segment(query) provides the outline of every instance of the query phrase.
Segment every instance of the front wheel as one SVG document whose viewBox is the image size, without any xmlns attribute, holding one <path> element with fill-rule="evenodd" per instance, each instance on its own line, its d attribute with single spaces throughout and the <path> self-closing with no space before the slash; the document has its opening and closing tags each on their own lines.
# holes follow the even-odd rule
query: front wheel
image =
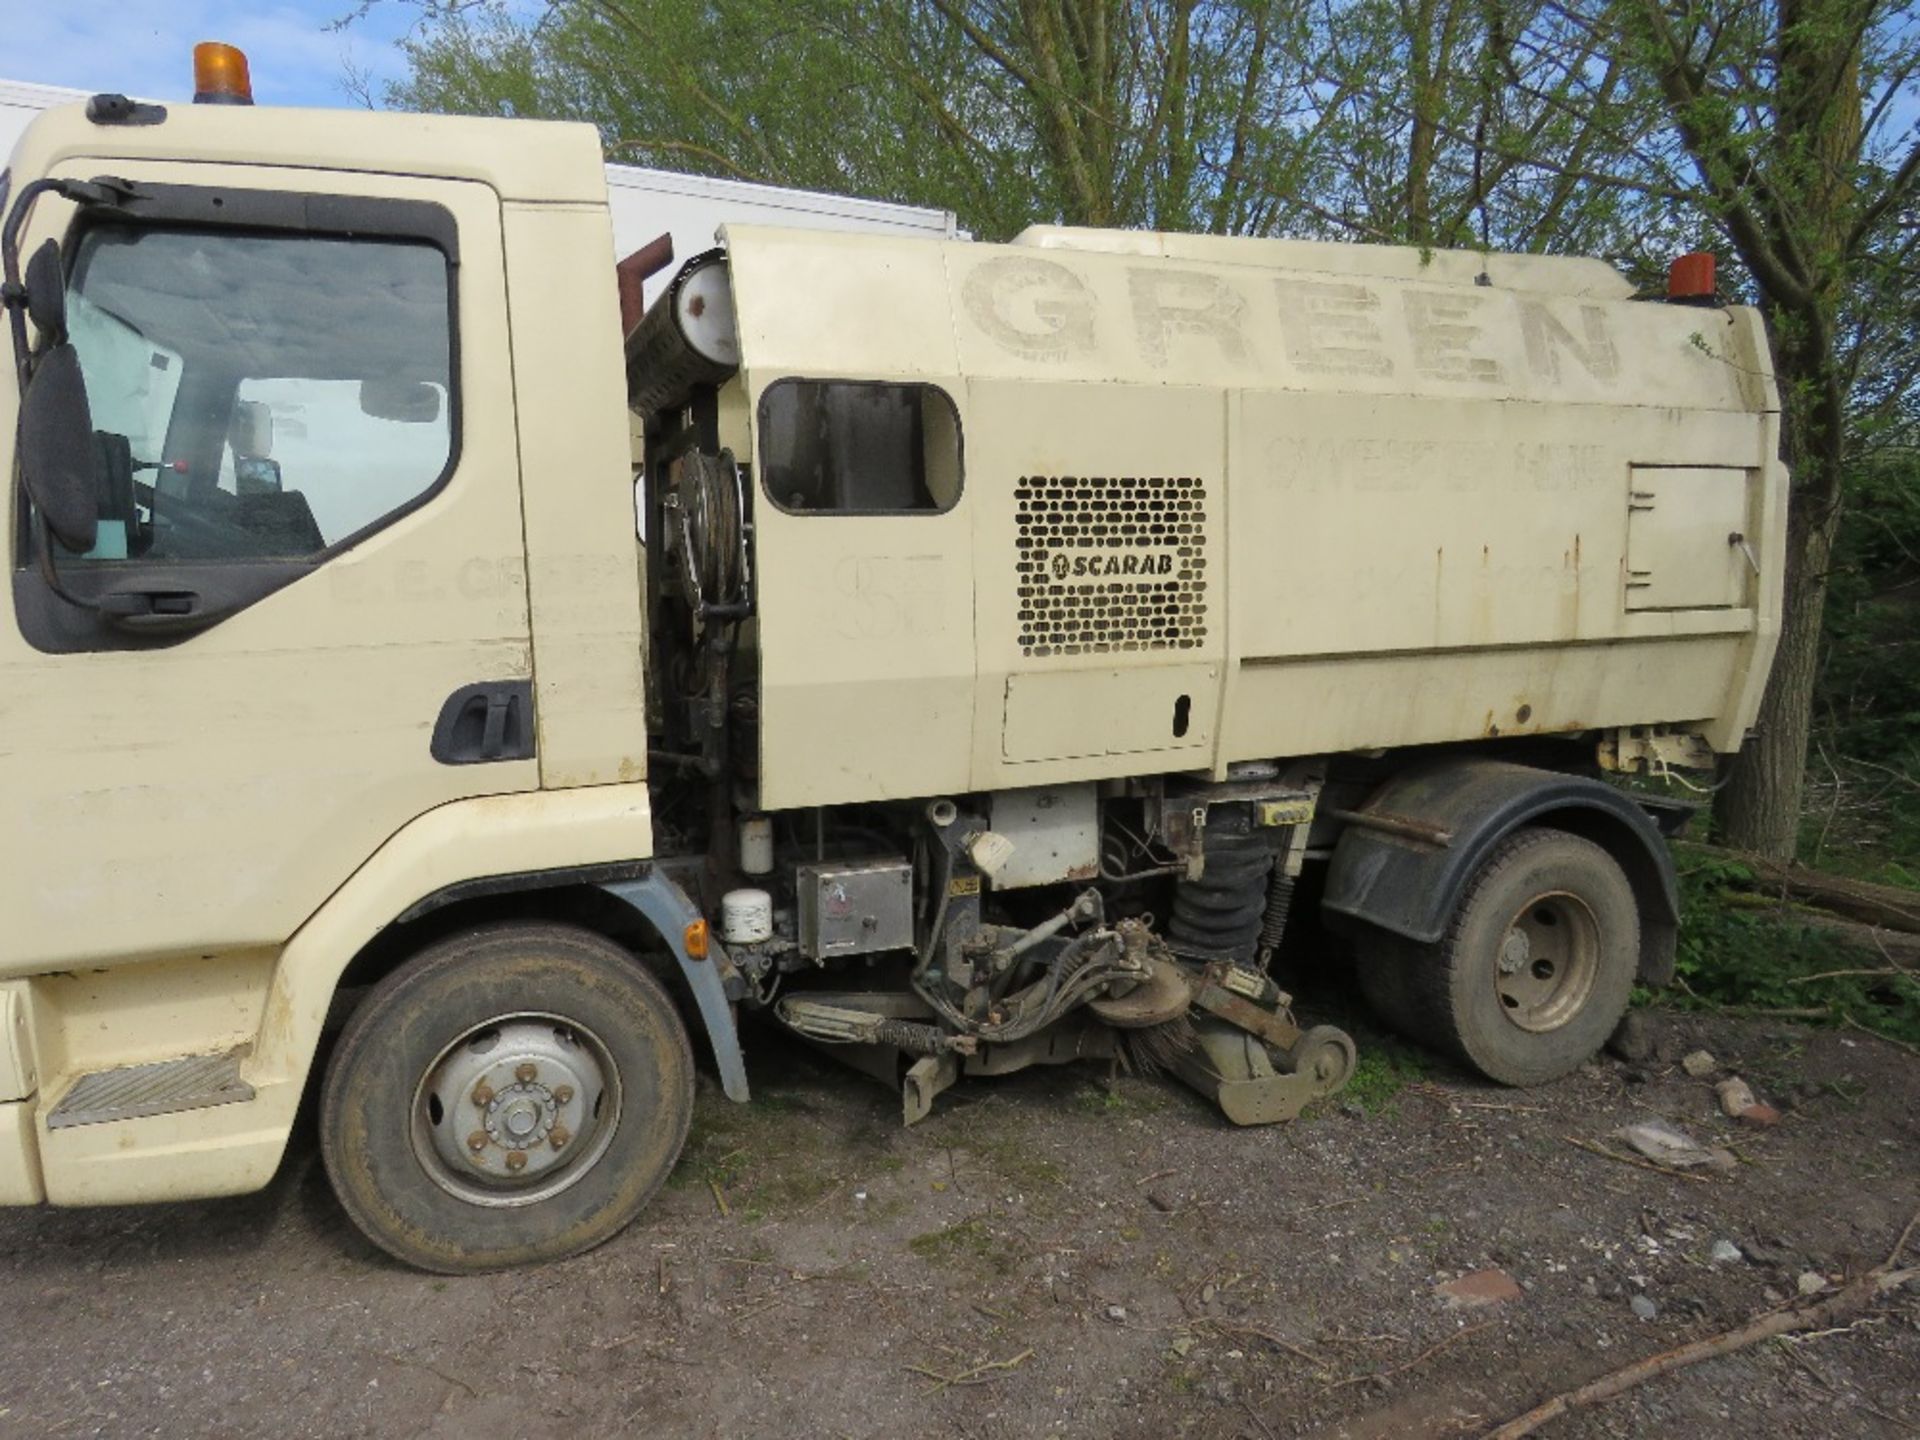
<svg viewBox="0 0 1920 1440">
<path fill-rule="evenodd" d="M 320 1104 L 324 1162 L 344 1209 L 371 1241 L 408 1264 L 439 1273 L 471 1273 L 554 1260 L 592 1248 L 624 1229 L 664 1181 L 685 1143 L 693 1105 L 693 1061 L 685 1028 L 664 989 L 631 955 L 593 933 L 558 925 L 513 923 L 467 932 L 434 945 L 382 982 L 353 1014 L 330 1063 Z"/>
<path fill-rule="evenodd" d="M 1398 940 L 1365 948 L 1359 957 L 1363 990 L 1393 1027 L 1457 1056 L 1489 1079 L 1515 1086 L 1539 1085 L 1569 1073 L 1597 1053 L 1624 1014 L 1639 963 L 1639 914 L 1632 886 L 1616 861 L 1597 844 L 1569 833 L 1530 827 L 1503 839 L 1468 883 L 1447 932 L 1436 946 L 1418 946 Z"/>
</svg>

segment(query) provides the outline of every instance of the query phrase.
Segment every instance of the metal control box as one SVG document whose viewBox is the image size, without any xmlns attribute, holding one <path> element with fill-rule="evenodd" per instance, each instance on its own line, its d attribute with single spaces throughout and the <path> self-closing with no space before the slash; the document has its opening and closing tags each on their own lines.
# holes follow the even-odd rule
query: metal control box
<svg viewBox="0 0 1920 1440">
<path fill-rule="evenodd" d="M 803 955 L 813 960 L 907 948 L 913 944 L 912 881 L 910 862 L 889 860 L 857 862 L 811 863 L 796 868 L 799 920 L 799 942 Z"/>
</svg>

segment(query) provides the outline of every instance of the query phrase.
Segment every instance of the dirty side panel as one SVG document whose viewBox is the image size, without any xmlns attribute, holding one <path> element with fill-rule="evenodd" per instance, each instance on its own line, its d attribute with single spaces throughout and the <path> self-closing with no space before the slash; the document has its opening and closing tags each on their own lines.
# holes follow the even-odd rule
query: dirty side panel
<svg viewBox="0 0 1920 1440">
<path fill-rule="evenodd" d="M 1230 563 L 1235 671 L 1225 749 L 1226 757 L 1438 742 L 1477 736 L 1565 731 L 1613 724 L 1710 721 L 1732 706 L 1760 615 L 1756 575 L 1729 533 L 1754 527 L 1768 464 L 1764 415 L 1508 402 L 1471 406 L 1419 397 L 1307 396 L 1248 392 L 1239 397 L 1233 440 L 1234 551 Z M 1660 553 L 1666 566 L 1690 564 L 1716 581 L 1694 606 L 1641 611 L 1629 586 L 1629 539 L 1642 464 L 1697 466 L 1710 460 L 1724 478 L 1711 523 L 1693 523 Z"/>
</svg>

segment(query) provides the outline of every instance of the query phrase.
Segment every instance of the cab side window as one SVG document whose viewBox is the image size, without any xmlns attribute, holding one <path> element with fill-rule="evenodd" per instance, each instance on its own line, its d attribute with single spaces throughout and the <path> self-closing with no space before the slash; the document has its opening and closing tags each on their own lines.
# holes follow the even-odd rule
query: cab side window
<svg viewBox="0 0 1920 1440">
<path fill-rule="evenodd" d="M 81 362 L 96 432 L 132 477 L 103 497 L 99 539 L 78 565 L 316 558 L 406 511 L 439 486 L 454 460 L 452 293 L 447 258 L 431 244 L 416 241 L 102 224 L 83 233 L 68 281 L 69 334 Z"/>
<path fill-rule="evenodd" d="M 950 509 L 959 498 L 962 481 L 962 445 L 957 410 L 945 392 L 930 384 L 792 380 L 777 381 L 764 391 L 758 408 L 763 485 L 770 499 L 783 510 L 802 513 L 936 513 Z"/>
</svg>

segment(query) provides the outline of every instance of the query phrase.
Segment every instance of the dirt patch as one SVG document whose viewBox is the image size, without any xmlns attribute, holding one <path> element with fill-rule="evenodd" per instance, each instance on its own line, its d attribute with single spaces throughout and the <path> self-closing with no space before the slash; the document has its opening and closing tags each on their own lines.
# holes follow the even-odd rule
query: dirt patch
<svg viewBox="0 0 1920 1440">
<path fill-rule="evenodd" d="M 1369 1059 L 1354 1093 L 1290 1126 L 1237 1131 L 1173 1082 L 1104 1079 L 1091 1066 L 960 1085 L 913 1131 L 899 1128 L 897 1097 L 773 1036 L 753 1036 L 754 1106 L 731 1107 L 707 1081 L 682 1170 L 643 1221 L 600 1252 L 547 1269 L 462 1281 L 398 1270 L 356 1238 L 332 1202 L 306 1132 L 263 1194 L 222 1202 L 133 1210 L 0 1212 L 0 1434 L 899 1436 L 1442 1436 L 1474 1434 L 1566 1385 L 1740 1321 L 1797 1292 L 1803 1274 L 1836 1279 L 1879 1261 L 1920 1198 L 1920 1062 L 1869 1037 L 1744 1021 L 1656 1015 L 1661 1059 L 1602 1062 L 1539 1092 L 1494 1090 L 1351 1022 Z M 1843 1332 L 1767 1345 L 1660 1382 L 1548 1429 L 1550 1436 L 1911 1436 L 1920 1419 L 1920 1297 L 1910 1288 Z M 1653 1118 L 1735 1153 L 1735 1174 L 1680 1178 L 1595 1154 L 1622 1125 Z M 1785 1114 L 1769 1129 L 1725 1118 L 1712 1087 L 1674 1062 L 1703 1047 Z M 1464 1306 L 1443 1287 L 1482 1270 L 1512 1277 L 1520 1296 Z"/>
</svg>

